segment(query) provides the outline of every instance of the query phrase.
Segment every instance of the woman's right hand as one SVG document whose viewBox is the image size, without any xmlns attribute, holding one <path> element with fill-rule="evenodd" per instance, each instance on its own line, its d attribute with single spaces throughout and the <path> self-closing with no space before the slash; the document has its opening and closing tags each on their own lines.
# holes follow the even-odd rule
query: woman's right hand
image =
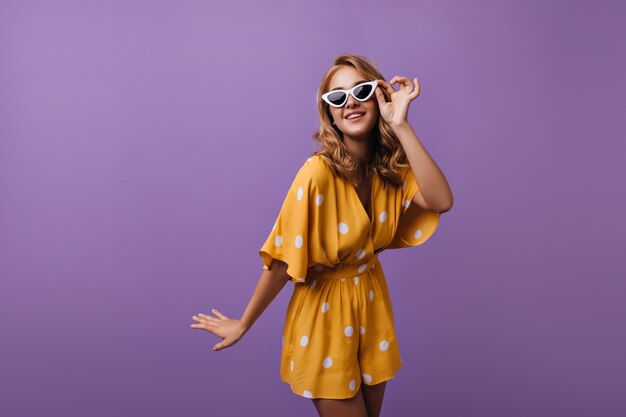
<svg viewBox="0 0 626 417">
<path fill-rule="evenodd" d="M 233 345 L 244 335 L 247 330 L 245 325 L 240 320 L 230 319 L 215 309 L 211 311 L 218 317 L 213 317 L 209 315 L 201 314 L 192 317 L 197 323 L 191 324 L 192 328 L 202 329 L 214 334 L 223 339 L 223 341 L 214 346 L 213 350 L 218 351 L 222 349 Z"/>
</svg>

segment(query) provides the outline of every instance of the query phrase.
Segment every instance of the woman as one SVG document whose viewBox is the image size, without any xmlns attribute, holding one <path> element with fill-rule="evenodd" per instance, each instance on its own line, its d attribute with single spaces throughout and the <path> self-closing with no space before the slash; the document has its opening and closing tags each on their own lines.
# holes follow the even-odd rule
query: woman
<svg viewBox="0 0 626 417">
<path fill-rule="evenodd" d="M 386 384 L 402 366 L 394 326 L 393 312 L 384 274 L 378 255 L 382 250 L 420 245 L 426 241 L 438 226 L 440 214 L 449 210 L 453 203 L 452 193 L 444 176 L 419 141 L 406 119 L 409 103 L 419 95 L 419 81 L 397 76 L 386 82 L 378 70 L 363 57 L 352 55 L 338 56 L 323 78 L 318 93 L 319 128 L 314 137 L 323 147 L 304 162 L 295 177 L 271 232 L 259 252 L 264 270 L 241 320 L 230 319 L 213 308 L 215 317 L 203 314 L 194 317 L 192 327 L 208 331 L 224 339 L 213 348 L 218 351 L 237 343 L 289 280 L 294 283 L 294 290 L 288 306 L 282 335 L 281 378 L 297 394 L 312 400 L 320 416 L 379 416 Z M 392 86 L 400 83 L 398 92 Z"/>
</svg>

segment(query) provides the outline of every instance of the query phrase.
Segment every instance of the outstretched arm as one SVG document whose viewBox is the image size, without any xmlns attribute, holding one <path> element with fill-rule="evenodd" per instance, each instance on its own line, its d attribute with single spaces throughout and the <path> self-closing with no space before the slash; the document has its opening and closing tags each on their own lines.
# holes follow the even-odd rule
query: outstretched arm
<svg viewBox="0 0 626 417">
<path fill-rule="evenodd" d="M 267 307 L 274 299 L 289 280 L 289 276 L 286 272 L 287 268 L 287 264 L 279 260 L 273 260 L 269 269 L 264 270 L 258 282 L 255 290 L 247 306 L 241 319 L 231 319 L 214 309 L 212 311 L 217 317 L 201 314 L 192 317 L 197 323 L 192 324 L 191 327 L 206 330 L 220 337 L 224 340 L 213 347 L 213 350 L 217 351 L 230 346 L 237 342 L 250 328 Z"/>
</svg>

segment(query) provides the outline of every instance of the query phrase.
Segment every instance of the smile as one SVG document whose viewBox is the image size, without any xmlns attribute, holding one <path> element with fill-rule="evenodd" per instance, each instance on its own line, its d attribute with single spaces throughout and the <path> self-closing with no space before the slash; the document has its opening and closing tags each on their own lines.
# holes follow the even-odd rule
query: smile
<svg viewBox="0 0 626 417">
<path fill-rule="evenodd" d="M 357 120 L 361 119 L 364 114 L 365 113 L 353 113 L 346 117 L 347 120 Z"/>
</svg>

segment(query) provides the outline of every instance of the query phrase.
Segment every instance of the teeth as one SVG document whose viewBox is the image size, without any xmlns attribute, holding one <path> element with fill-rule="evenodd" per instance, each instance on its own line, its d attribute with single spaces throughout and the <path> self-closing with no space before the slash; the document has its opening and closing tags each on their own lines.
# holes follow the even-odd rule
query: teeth
<svg viewBox="0 0 626 417">
<path fill-rule="evenodd" d="M 350 115 L 346 118 L 348 119 L 352 119 L 356 117 L 362 116 L 365 113 L 354 113 Z"/>
</svg>

